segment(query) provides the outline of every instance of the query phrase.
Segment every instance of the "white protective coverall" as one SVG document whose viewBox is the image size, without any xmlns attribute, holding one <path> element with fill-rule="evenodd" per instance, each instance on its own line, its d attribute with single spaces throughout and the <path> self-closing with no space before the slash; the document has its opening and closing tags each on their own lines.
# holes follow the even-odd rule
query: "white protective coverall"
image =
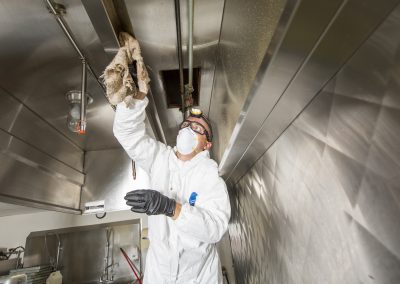
<svg viewBox="0 0 400 284">
<path fill-rule="evenodd" d="M 189 161 L 183 162 L 176 157 L 174 149 L 149 137 L 145 132 L 145 108 L 148 103 L 148 98 L 142 100 L 136 100 L 134 106 L 129 109 L 121 102 L 117 107 L 114 124 L 114 134 L 129 156 L 149 174 L 152 188 L 182 204 L 182 208 L 179 217 L 175 220 L 164 215 L 149 216 L 148 221 L 150 246 L 147 255 L 144 282 L 146 284 L 183 283 L 188 284 L 193 283 L 204 284 L 223 283 L 220 262 L 216 248 L 216 244 L 222 237 L 226 231 L 230 217 L 231 210 L 225 182 L 219 177 L 217 163 L 209 157 L 209 151 L 202 151 Z M 193 192 L 197 193 L 197 198 L 193 207 L 189 203 L 189 198 Z"/>
</svg>

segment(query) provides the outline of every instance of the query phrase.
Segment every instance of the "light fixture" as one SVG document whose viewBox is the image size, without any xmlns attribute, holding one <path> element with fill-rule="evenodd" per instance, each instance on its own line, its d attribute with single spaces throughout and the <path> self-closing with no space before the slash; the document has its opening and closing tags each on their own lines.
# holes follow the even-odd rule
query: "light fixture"
<svg viewBox="0 0 400 284">
<path fill-rule="evenodd" d="M 68 92 L 65 96 L 69 104 L 69 112 L 67 118 L 67 125 L 70 131 L 81 134 L 85 134 L 85 130 L 81 128 L 81 96 L 82 92 L 77 90 L 73 90 Z M 91 104 L 93 102 L 93 98 L 87 93 L 85 95 L 86 99 L 86 103 L 85 105 Z"/>
<path fill-rule="evenodd" d="M 46 0 L 47 5 L 49 10 L 55 17 L 58 23 L 72 45 L 78 54 L 81 60 L 82 64 L 82 72 L 81 91 L 71 91 L 65 96 L 70 104 L 70 109 L 67 120 L 69 129 L 73 132 L 81 134 L 85 134 L 86 128 L 86 105 L 92 103 L 92 98 L 87 94 L 86 90 L 87 68 L 97 78 L 94 73 L 92 69 L 88 64 L 84 55 L 80 49 L 76 41 L 71 33 L 69 28 L 66 22 L 64 21 L 63 16 L 66 13 L 65 6 L 53 2 L 53 0 Z M 79 99 L 80 101 L 80 105 L 78 105 Z M 84 96 L 80 94 L 86 94 Z M 79 112 L 79 118 L 77 117 Z"/>
</svg>

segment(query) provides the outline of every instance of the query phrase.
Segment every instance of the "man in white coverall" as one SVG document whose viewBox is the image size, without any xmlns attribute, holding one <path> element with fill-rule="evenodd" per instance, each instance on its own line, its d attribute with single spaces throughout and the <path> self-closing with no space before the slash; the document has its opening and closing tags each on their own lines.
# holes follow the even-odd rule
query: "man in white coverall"
<svg viewBox="0 0 400 284">
<path fill-rule="evenodd" d="M 128 193 L 125 198 L 132 211 L 149 214 L 148 222 L 150 246 L 147 255 L 146 268 L 144 280 L 144 284 L 185 283 L 209 284 L 218 283 L 223 283 L 220 263 L 215 244 L 220 240 L 226 231 L 230 217 L 231 210 L 225 182 L 219 177 L 217 163 L 211 159 L 208 152 L 212 145 L 212 130 L 208 121 L 200 112 L 193 112 L 181 125 L 177 138 L 177 146 L 172 148 L 149 137 L 145 132 L 145 109 L 148 103 L 146 96 L 143 100 L 136 100 L 133 107 L 128 108 L 122 103 L 117 106 L 114 124 L 114 135 L 132 159 L 150 175 L 152 189 L 135 190 Z"/>
</svg>

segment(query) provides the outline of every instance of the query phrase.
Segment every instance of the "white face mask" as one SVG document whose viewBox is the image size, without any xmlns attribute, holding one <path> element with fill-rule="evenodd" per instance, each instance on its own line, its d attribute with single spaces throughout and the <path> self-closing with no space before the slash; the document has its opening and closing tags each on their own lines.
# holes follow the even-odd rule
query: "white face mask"
<svg viewBox="0 0 400 284">
<path fill-rule="evenodd" d="M 176 145 L 178 152 L 184 155 L 187 155 L 193 152 L 196 148 L 198 144 L 197 135 L 190 127 L 187 127 L 180 130 L 177 137 L 177 143 Z"/>
</svg>

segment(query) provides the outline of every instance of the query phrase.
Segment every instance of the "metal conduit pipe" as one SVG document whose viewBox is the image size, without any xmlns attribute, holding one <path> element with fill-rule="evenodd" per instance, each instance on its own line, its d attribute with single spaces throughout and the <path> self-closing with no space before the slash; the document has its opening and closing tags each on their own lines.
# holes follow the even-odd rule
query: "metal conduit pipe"
<svg viewBox="0 0 400 284">
<path fill-rule="evenodd" d="M 179 84 L 179 88 L 181 99 L 181 110 L 183 114 L 183 119 L 185 119 L 185 92 L 184 88 L 183 67 L 182 48 L 181 29 L 180 8 L 180 2 L 179 0 L 175 0 L 175 13 L 176 23 L 177 45 L 178 61 L 179 65 L 179 78 L 180 82 Z"/>
<path fill-rule="evenodd" d="M 87 77 L 86 68 L 87 64 L 85 59 L 82 59 L 82 77 L 81 96 L 81 103 L 80 116 L 79 133 L 81 134 L 85 134 L 86 124 L 86 85 Z"/>
<path fill-rule="evenodd" d="M 194 0 L 188 0 L 188 11 L 189 17 L 188 21 L 189 25 L 188 24 L 189 29 L 188 34 L 188 83 L 185 87 L 185 108 L 187 100 L 191 104 L 192 103 L 193 83 L 193 37 L 194 7 Z M 190 109 L 191 105 L 189 105 L 189 107 L 185 112 L 183 117 L 187 117 L 189 114 Z"/>
<path fill-rule="evenodd" d="M 190 93 L 194 92 L 193 91 L 193 40 L 193 32 L 194 12 L 194 0 L 188 0 L 189 21 L 189 32 L 188 37 L 189 35 L 188 42 L 188 67 L 189 71 L 188 82 L 188 88 Z"/>
<path fill-rule="evenodd" d="M 60 13 L 55 7 L 55 5 L 59 5 L 54 3 L 50 0 L 46 0 L 47 4 L 50 9 L 50 12 L 55 16 L 57 21 L 65 34 L 79 55 L 81 60 L 85 59 L 84 55 L 83 54 L 79 48 L 76 42 L 72 36 L 70 31 L 67 25 L 64 21 L 61 14 Z"/>
<path fill-rule="evenodd" d="M 81 59 L 84 70 L 82 73 L 82 83 L 81 106 L 81 118 L 80 131 L 85 131 L 86 125 L 86 113 L 85 109 L 86 103 L 85 99 L 86 87 L 86 69 L 88 69 L 91 74 L 96 80 L 97 82 L 103 90 L 103 94 L 110 106 L 115 110 L 115 106 L 111 105 L 106 95 L 105 88 L 96 75 L 91 66 L 87 61 L 85 57 L 79 47 L 70 30 L 68 26 L 65 22 L 60 12 L 60 8 L 65 9 L 61 5 L 53 3 L 51 0 L 45 0 L 50 11 L 55 17 L 59 25 L 66 36 L 75 50 L 78 54 L 80 59 Z M 56 5 L 59 5 L 60 7 L 56 7 Z"/>
</svg>

